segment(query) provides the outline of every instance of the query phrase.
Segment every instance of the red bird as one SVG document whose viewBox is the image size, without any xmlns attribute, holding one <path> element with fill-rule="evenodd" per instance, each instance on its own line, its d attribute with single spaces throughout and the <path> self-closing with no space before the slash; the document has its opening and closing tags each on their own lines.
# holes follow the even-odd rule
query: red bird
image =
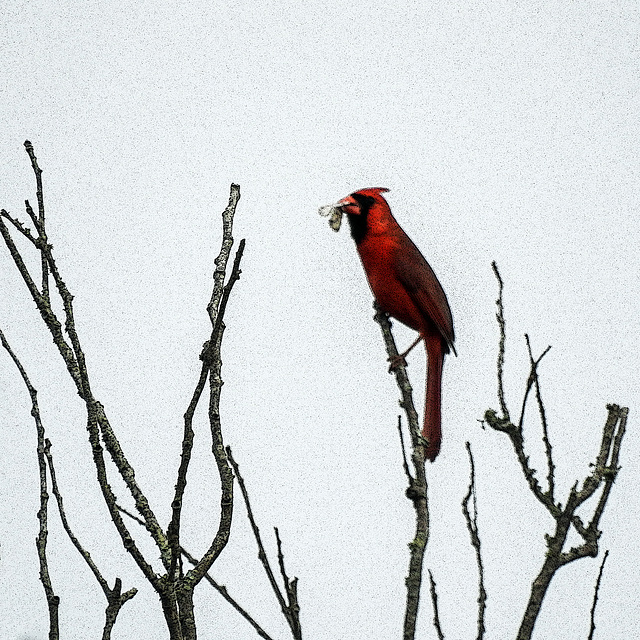
<svg viewBox="0 0 640 640">
<path fill-rule="evenodd" d="M 385 188 L 369 188 L 355 192 L 334 205 L 347 214 L 353 237 L 372 291 L 381 309 L 397 320 L 419 332 L 419 337 L 401 357 L 405 356 L 420 340 L 424 340 L 427 354 L 427 367 L 424 424 L 422 434 L 428 443 L 425 448 L 425 457 L 433 462 L 439 453 L 441 444 L 441 380 L 444 357 L 451 349 L 455 354 L 452 314 L 444 291 L 434 272 L 416 246 L 397 223 L 386 200 L 381 194 L 389 190 Z"/>
</svg>

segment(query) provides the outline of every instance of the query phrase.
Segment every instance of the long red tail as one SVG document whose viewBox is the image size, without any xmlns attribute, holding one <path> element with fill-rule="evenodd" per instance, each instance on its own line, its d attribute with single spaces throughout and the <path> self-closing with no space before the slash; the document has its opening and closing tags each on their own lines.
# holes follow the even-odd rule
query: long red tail
<svg viewBox="0 0 640 640">
<path fill-rule="evenodd" d="M 441 444 L 441 382 L 444 357 L 444 346 L 442 338 L 438 335 L 424 337 L 427 355 L 427 367 L 426 384 L 423 436 L 429 443 L 425 450 L 425 458 L 433 462 L 439 453 Z"/>
</svg>

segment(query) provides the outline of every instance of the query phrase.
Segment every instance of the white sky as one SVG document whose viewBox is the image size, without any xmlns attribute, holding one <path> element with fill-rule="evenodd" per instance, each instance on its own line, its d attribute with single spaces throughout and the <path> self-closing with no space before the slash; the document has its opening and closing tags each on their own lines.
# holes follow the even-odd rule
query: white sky
<svg viewBox="0 0 640 640">
<path fill-rule="evenodd" d="M 639 43 L 640 11 L 636 2 L 549 2 L 347 3 L 311 1 L 304 3 L 14 2 L 3 9 L 0 82 L 0 206 L 22 217 L 25 197 L 35 203 L 33 180 L 22 142 L 31 139 L 43 167 L 50 237 L 71 291 L 94 386 L 159 516 L 167 520 L 181 433 L 181 418 L 196 380 L 200 347 L 208 335 L 206 306 L 230 181 L 243 188 L 234 231 L 248 240 L 242 275 L 228 310 L 224 352 L 223 422 L 227 441 L 241 464 L 265 538 L 279 525 L 291 574 L 299 576 L 303 631 L 308 638 L 399 638 L 413 513 L 406 498 L 396 433 L 397 395 L 371 309 L 371 297 L 347 228 L 334 235 L 316 209 L 364 186 L 385 186 L 395 215 L 438 273 L 453 309 L 459 357 L 445 363 L 442 454 L 428 470 L 432 529 L 426 563 L 438 581 L 443 628 L 449 638 L 474 637 L 476 570 L 460 509 L 468 475 L 464 441 L 471 440 L 476 457 L 480 524 L 488 586 L 487 638 L 513 638 L 552 522 L 527 492 L 507 440 L 478 427 L 485 409 L 495 407 L 496 291 L 490 264 L 495 258 L 505 280 L 508 330 L 507 389 L 514 414 L 519 408 L 527 361 L 523 333 L 529 331 L 536 353 L 553 344 L 540 371 L 564 491 L 593 461 L 608 401 L 631 406 L 620 474 L 602 524 L 601 548 L 611 550 L 602 586 L 596 637 L 631 638 L 640 629 L 638 520 L 638 313 Z M 5 250 L 0 252 L 0 323 L 36 384 L 67 505 L 77 533 L 109 576 L 144 589 L 121 613 L 113 638 L 157 638 L 165 634 L 157 599 L 119 545 L 94 482 L 81 405 Z M 37 575 L 37 470 L 27 394 L 7 357 L 0 359 L 1 445 L 0 450 L 0 638 L 46 638 L 46 610 Z M 52 514 L 50 541 L 53 583 L 62 597 L 61 626 L 66 638 L 95 638 L 102 624 L 103 598 Z M 212 573 L 278 638 L 286 635 L 238 504 L 232 541 Z M 564 570 L 546 599 L 537 638 L 585 638 L 598 561 L 584 560 Z M 217 509 L 215 477 L 202 413 L 184 542 L 194 553 L 206 548 Z M 248 638 L 252 632 L 209 588 L 201 588 L 197 612 L 201 638 Z M 425 356 L 415 353 L 409 370 L 421 411 Z M 420 637 L 434 637 L 426 590 L 420 613 Z M 543 468 L 536 422 L 529 422 L 533 464 Z M 396 334 L 401 345 L 413 338 L 407 329 Z"/>
</svg>

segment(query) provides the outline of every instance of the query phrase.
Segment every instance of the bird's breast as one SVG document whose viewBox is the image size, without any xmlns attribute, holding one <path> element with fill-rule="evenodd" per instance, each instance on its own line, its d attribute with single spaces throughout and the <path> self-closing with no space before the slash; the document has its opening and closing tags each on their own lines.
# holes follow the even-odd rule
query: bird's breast
<svg viewBox="0 0 640 640">
<path fill-rule="evenodd" d="M 418 331 L 422 331 L 424 322 L 423 316 L 397 275 L 396 265 L 401 248 L 394 238 L 386 238 L 379 236 L 373 236 L 366 239 L 357 247 L 368 281 L 375 298 L 382 310 L 404 324 Z"/>
</svg>

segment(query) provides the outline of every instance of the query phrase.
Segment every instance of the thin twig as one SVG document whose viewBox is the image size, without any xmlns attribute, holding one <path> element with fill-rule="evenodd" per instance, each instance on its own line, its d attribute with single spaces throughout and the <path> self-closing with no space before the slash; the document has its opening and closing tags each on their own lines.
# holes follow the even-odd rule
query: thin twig
<svg viewBox="0 0 640 640">
<path fill-rule="evenodd" d="M 478 592 L 478 597 L 477 640 L 481 640 L 484 636 L 485 628 L 485 615 L 487 595 L 484 585 L 484 572 L 481 551 L 481 542 L 479 536 L 477 521 L 478 510 L 477 509 L 477 500 L 475 482 L 475 468 L 473 456 L 470 444 L 467 440 L 466 447 L 469 456 L 470 468 L 470 479 L 467 493 L 463 499 L 462 504 L 463 512 L 471 540 L 471 543 L 475 551 L 479 577 Z M 469 503 L 472 499 L 473 514 L 470 514 Z"/>
<path fill-rule="evenodd" d="M 184 415 L 184 430 L 181 457 L 175 489 L 175 494 L 171 504 L 172 508 L 172 518 L 167 530 L 167 539 L 171 549 L 171 562 L 168 575 L 173 579 L 179 578 L 176 571 L 180 552 L 180 521 L 183 503 L 183 498 L 187 482 L 187 473 L 192 451 L 195 436 L 192 424 L 194 415 L 208 378 L 209 368 L 207 364 L 203 363 L 197 384 L 188 407 Z"/>
<path fill-rule="evenodd" d="M 68 371 L 79 392 L 82 385 L 75 355 L 72 349 L 64 337 L 62 326 L 56 315 L 53 311 L 49 300 L 42 295 L 34 281 L 3 219 L 13 220 L 3 209 L 0 216 L 0 231 L 11 256 L 17 269 L 24 281 L 47 327 L 52 335 L 54 343 L 58 349 L 64 361 Z"/>
<path fill-rule="evenodd" d="M 485 413 L 484 420 L 494 430 L 506 433 L 509 437 L 524 475 L 534 496 L 541 502 L 554 517 L 560 512 L 560 507 L 553 502 L 547 493 L 544 492 L 537 479 L 536 475 L 536 470 L 529 465 L 529 458 L 524 449 L 524 439 L 521 430 L 515 425 L 508 421 L 501 420 L 494 410 L 489 409 Z"/>
<path fill-rule="evenodd" d="M 533 360 L 526 386 L 519 424 L 515 425 L 511 422 L 503 388 L 503 371 L 506 337 L 506 323 L 502 298 L 504 285 L 497 266 L 493 261 L 492 267 L 499 286 L 499 294 L 496 304 L 498 310 L 496 316 L 499 325 L 500 335 L 498 353 L 498 370 L 497 374 L 498 394 L 502 413 L 502 417 L 498 417 L 497 412 L 491 409 L 485 412 L 484 421 L 494 430 L 506 433 L 509 437 L 524 475 L 533 494 L 555 518 L 560 512 L 560 508 L 555 504 L 552 494 L 543 491 L 536 476 L 536 470 L 529 465 L 529 458 L 524 451 L 524 436 L 522 426 L 528 396 L 536 378 L 536 369 L 541 359 L 549 351 L 548 347 L 537 360 Z"/>
<path fill-rule="evenodd" d="M 282 549 L 282 542 L 280 538 L 278 528 L 274 527 L 275 536 L 276 538 L 278 559 L 281 575 L 287 595 L 288 604 L 287 609 L 291 622 L 292 634 L 296 640 L 302 640 L 302 634 L 300 622 L 300 607 L 298 602 L 297 589 L 298 578 L 296 577 L 290 580 L 285 569 L 284 556 Z"/>
<path fill-rule="evenodd" d="M 300 610 L 294 612 L 289 610 L 289 606 L 282 593 L 276 579 L 268 559 L 261 537 L 260 532 L 254 517 L 247 489 L 243 478 L 240 472 L 239 467 L 232 454 L 231 447 L 226 447 L 227 456 L 232 466 L 242 494 L 248 517 L 258 548 L 258 557 L 263 567 L 285 618 L 291 630 L 293 637 L 297 639 L 296 630 L 299 629 L 299 620 L 296 620 Z"/>
<path fill-rule="evenodd" d="M 251 625 L 259 636 L 265 640 L 273 640 L 273 639 L 234 598 L 230 596 L 225 586 L 219 584 L 211 577 L 209 573 L 205 573 L 204 579 Z M 197 559 L 189 553 L 183 548 L 181 548 L 182 555 L 194 566 L 197 564 Z"/>
<path fill-rule="evenodd" d="M 133 588 L 122 594 L 122 585 L 120 577 L 115 579 L 114 589 L 110 588 L 90 555 L 81 544 L 73 532 L 69 524 L 64 507 L 63 499 L 58 487 L 53 458 L 51 451 L 51 442 L 46 438 L 45 445 L 45 454 L 47 459 L 52 486 L 52 491 L 56 499 L 59 513 L 63 526 L 69 538 L 89 567 L 100 585 L 107 600 L 107 605 L 105 613 L 105 625 L 103 631 L 103 640 L 109 640 L 114 625 L 118 614 L 123 605 L 137 594 L 137 589 Z"/>
<path fill-rule="evenodd" d="M 38 164 L 32 144 L 27 140 L 24 145 L 31 162 L 36 179 L 36 193 L 38 205 L 38 211 L 37 224 L 34 222 L 43 242 L 47 242 L 45 231 L 45 214 L 43 190 L 42 179 L 42 171 Z M 42 294 L 47 300 L 49 297 L 49 283 L 48 279 L 49 271 L 47 260 L 45 256 L 41 254 L 42 290 Z M 26 200 L 27 211 L 31 208 Z"/>
<path fill-rule="evenodd" d="M 6 210 L 2 209 L 0 212 L 0 216 L 6 219 L 28 240 L 35 246 L 38 246 L 37 238 L 32 235 L 30 229 L 25 227 L 20 221 L 10 215 Z"/>
<path fill-rule="evenodd" d="M 552 501 L 555 501 L 555 465 L 553 459 L 553 451 L 548 431 L 548 425 L 546 416 L 546 412 L 542 398 L 540 384 L 537 367 L 541 360 L 551 348 L 549 345 L 536 361 L 534 361 L 530 342 L 528 334 L 525 334 L 526 341 L 531 364 L 534 375 L 534 382 L 539 413 L 541 420 L 543 435 L 543 440 L 547 462 L 547 481 L 548 485 L 547 489 L 547 493 Z"/>
<path fill-rule="evenodd" d="M 594 591 L 593 601 L 590 613 L 590 630 L 588 640 L 593 640 L 594 635 L 596 626 L 595 623 L 595 615 L 598 599 L 599 591 L 603 574 L 605 564 L 609 554 L 609 550 L 606 550 L 600 567 Z"/>
<path fill-rule="evenodd" d="M 30 159 L 36 179 L 36 191 L 39 213 L 39 219 L 41 223 L 44 223 L 44 205 L 42 183 L 42 171 L 38 164 L 32 143 L 28 140 L 25 140 L 24 146 Z"/>
<path fill-rule="evenodd" d="M 492 267 L 499 284 L 499 295 L 496 303 L 498 310 L 496 316 L 498 322 L 500 333 L 498 356 L 497 364 L 498 372 L 498 396 L 504 420 L 510 420 L 506 402 L 503 381 L 506 335 L 506 321 L 504 316 L 503 299 L 503 282 L 498 269 L 497 263 L 493 260 Z"/>
<path fill-rule="evenodd" d="M 537 371 L 538 366 L 544 356 L 548 353 L 551 348 L 549 345 L 538 358 L 534 360 L 531 350 L 530 342 L 528 334 L 525 333 L 525 339 L 528 346 L 530 359 L 530 368 L 522 403 L 519 422 L 517 426 L 521 431 L 524 425 L 524 417 L 528 401 L 528 397 L 531 390 L 539 379 Z M 542 415 L 544 415 L 544 425 L 546 429 L 546 415 L 544 412 L 544 406 L 539 403 L 539 410 L 542 409 Z"/>
<path fill-rule="evenodd" d="M 399 414 L 398 419 L 398 423 L 397 425 L 401 448 L 402 455 L 403 459 L 403 467 L 409 483 L 411 485 L 413 478 L 410 471 L 407 458 L 406 451 L 403 434 L 401 417 Z"/>
<path fill-rule="evenodd" d="M 438 635 L 439 640 L 444 640 L 445 637 L 442 630 L 439 617 L 438 603 L 438 599 L 436 587 L 436 583 L 430 570 L 428 570 L 429 577 L 430 581 L 430 592 L 432 601 L 434 616 L 433 623 L 435 628 Z"/>
<path fill-rule="evenodd" d="M 223 237 L 221 250 L 218 256 L 214 261 L 216 268 L 213 275 L 214 285 L 210 301 L 207 308 L 212 327 L 215 325 L 219 310 L 220 303 L 226 271 L 226 267 L 233 243 L 232 229 L 235 212 L 240 196 L 240 186 L 232 183 L 230 194 L 229 202 L 222 215 L 223 225 Z"/>
<path fill-rule="evenodd" d="M 607 502 L 611 490 L 620 469 L 619 462 L 620 452 L 623 438 L 626 432 L 626 427 L 628 415 L 628 408 L 615 405 L 607 405 L 607 410 L 619 419 L 618 427 L 613 440 L 613 445 L 611 449 L 611 456 L 609 464 L 603 468 L 601 474 L 605 484 L 604 488 L 589 527 L 597 529 L 599 521 Z"/>
</svg>

